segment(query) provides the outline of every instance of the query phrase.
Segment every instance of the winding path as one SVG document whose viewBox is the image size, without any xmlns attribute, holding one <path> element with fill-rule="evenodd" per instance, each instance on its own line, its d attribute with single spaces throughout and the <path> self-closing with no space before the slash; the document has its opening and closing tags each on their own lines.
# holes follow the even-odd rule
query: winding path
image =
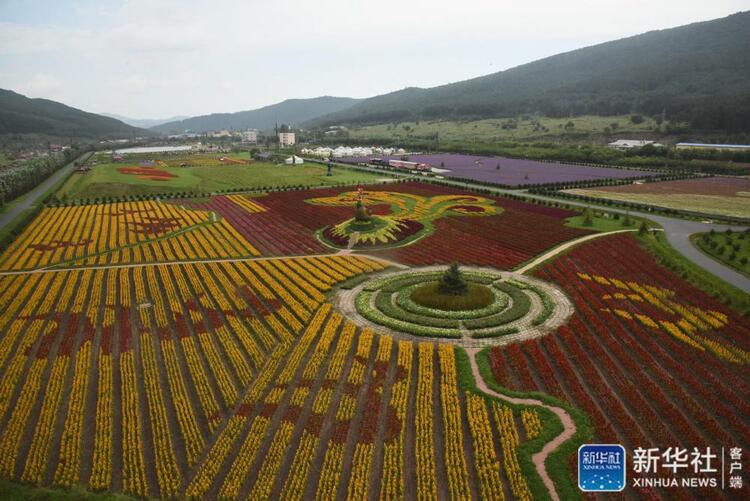
<svg viewBox="0 0 750 501">
<path fill-rule="evenodd" d="M 553 482 L 546 469 L 546 460 L 555 450 L 572 437 L 576 432 L 576 426 L 573 420 L 566 410 L 559 407 L 551 406 L 537 399 L 510 397 L 495 391 L 488 387 L 478 368 L 476 356 L 480 350 L 476 348 L 465 348 L 469 358 L 472 372 L 478 389 L 483 392 L 495 398 L 509 402 L 513 404 L 542 407 L 554 413 L 561 420 L 563 431 L 550 441 L 546 443 L 542 450 L 532 455 L 532 460 L 552 499 L 556 501 L 560 500 Z"/>
<path fill-rule="evenodd" d="M 572 247 L 589 240 L 600 237 L 619 233 L 639 231 L 635 229 L 627 229 L 623 230 L 620 230 L 590 234 L 576 239 L 570 240 L 559 245 L 547 252 L 535 258 L 515 271 L 518 273 L 524 274 L 537 266 Z"/>
</svg>

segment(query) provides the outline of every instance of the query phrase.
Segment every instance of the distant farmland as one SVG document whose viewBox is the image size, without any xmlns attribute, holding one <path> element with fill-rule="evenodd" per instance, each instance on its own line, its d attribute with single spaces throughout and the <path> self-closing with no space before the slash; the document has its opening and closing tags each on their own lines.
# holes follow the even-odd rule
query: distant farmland
<svg viewBox="0 0 750 501">
<path fill-rule="evenodd" d="M 408 155 L 409 161 L 428 164 L 435 168 L 447 170 L 442 175 L 453 178 L 470 180 L 514 187 L 552 183 L 610 179 L 644 178 L 655 175 L 650 172 L 637 170 L 613 168 L 596 167 L 500 157 L 491 157 L 456 154 L 426 154 L 424 155 Z M 377 157 L 349 157 L 341 160 L 348 163 L 368 162 Z M 383 161 L 402 158 L 399 156 L 379 156 Z"/>
<path fill-rule="evenodd" d="M 604 187 L 593 189 L 578 189 L 566 190 L 567 193 L 599 198 L 648 204 L 674 209 L 688 210 L 709 214 L 739 217 L 750 217 L 750 179 L 744 178 L 733 178 L 718 177 L 712 178 L 695 179 L 611 187 Z"/>
</svg>

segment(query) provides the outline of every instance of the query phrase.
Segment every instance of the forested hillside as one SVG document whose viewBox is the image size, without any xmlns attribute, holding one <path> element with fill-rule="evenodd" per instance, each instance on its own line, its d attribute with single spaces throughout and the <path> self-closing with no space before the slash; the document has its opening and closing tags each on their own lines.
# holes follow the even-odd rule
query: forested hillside
<svg viewBox="0 0 750 501">
<path fill-rule="evenodd" d="M 73 108 L 58 102 L 40 98 L 31 99 L 12 91 L 0 89 L 0 135 L 9 134 L 31 134 L 72 138 L 98 138 L 111 137 L 126 138 L 151 135 L 148 131 L 130 126 L 118 120 Z"/>
<path fill-rule="evenodd" d="M 696 129 L 750 130 L 750 12 L 743 12 L 725 18 L 642 34 L 557 55 L 497 73 L 453 84 L 428 89 L 410 88 L 364 100 L 348 109 L 313 121 L 310 125 L 381 123 L 409 120 L 434 119 L 461 119 L 512 116 L 523 113 L 538 113 L 553 117 L 641 113 L 651 116 L 663 114 L 667 120 L 688 123 Z"/>
</svg>

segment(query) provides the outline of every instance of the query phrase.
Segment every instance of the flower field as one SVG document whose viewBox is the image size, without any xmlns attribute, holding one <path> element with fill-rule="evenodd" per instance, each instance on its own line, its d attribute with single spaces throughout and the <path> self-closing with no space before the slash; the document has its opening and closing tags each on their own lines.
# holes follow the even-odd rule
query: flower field
<svg viewBox="0 0 750 501">
<path fill-rule="evenodd" d="M 524 391 L 541 391 L 572 403 L 590 416 L 599 443 L 621 443 L 627 448 L 668 445 L 725 447 L 729 444 L 750 445 L 750 409 L 746 398 L 750 389 L 750 365 L 747 357 L 750 346 L 750 328 L 745 320 L 660 266 L 629 236 L 614 236 L 585 244 L 544 266 L 536 275 L 563 287 L 573 300 L 577 310 L 567 325 L 559 328 L 556 334 L 524 343 L 488 350 L 489 362 L 496 380 L 503 386 Z M 674 495 L 686 496 L 687 490 L 669 490 Z"/>
<path fill-rule="evenodd" d="M 55 265 L 81 265 L 158 262 L 256 255 L 260 252 L 225 220 L 213 217 L 209 212 L 184 209 L 173 205 L 146 201 L 53 208 L 45 208 L 0 258 L 0 270 L 19 270 L 40 268 Z"/>
<path fill-rule="evenodd" d="M 536 206 L 525 203 L 499 198 L 495 203 L 504 210 L 501 214 L 491 217 L 465 218 L 444 218 L 434 222 L 434 232 L 413 245 L 399 248 L 373 252 L 373 254 L 411 265 L 448 264 L 453 261 L 480 266 L 492 266 L 502 269 L 511 269 L 559 243 L 587 234 L 584 230 L 564 226 L 564 219 L 575 214 L 566 210 Z"/>
<path fill-rule="evenodd" d="M 1 276 L 0 418 L 1 475 L 27 482 L 63 486 L 82 484 L 93 490 L 114 490 L 141 496 L 173 497 L 327 499 L 337 495 L 432 498 L 445 496 L 464 497 L 482 492 L 512 492 L 526 482 L 516 463 L 509 461 L 508 436 L 517 442 L 524 426 L 521 414 L 460 387 L 453 346 L 401 341 L 357 327 L 332 309 L 323 296 L 336 282 L 361 273 L 378 270 L 383 265 L 362 256 L 334 256 L 128 268 L 74 270 Z M 432 471 L 431 482 L 420 474 Z"/>
<path fill-rule="evenodd" d="M 658 264 L 629 233 L 596 238 L 566 250 L 526 274 L 510 271 L 555 246 L 590 232 L 565 226 L 571 211 L 411 182 L 367 186 L 370 213 L 383 217 L 407 216 L 430 226 L 428 234 L 399 248 L 334 251 L 315 235 L 352 217 L 351 187 L 223 195 L 200 199 L 122 202 L 45 208 L 0 257 L 0 478 L 27 484 L 173 499 L 547 499 L 547 488 L 532 459 L 565 425 L 550 409 L 531 404 L 546 393 L 567 409 L 582 433 L 601 443 L 622 443 L 629 451 L 639 446 L 750 447 L 750 327 L 746 319 Z M 413 300 L 412 292 L 445 272 L 441 265 L 456 261 L 466 268 L 467 282 L 488 288 L 494 300 L 471 310 L 444 310 Z M 575 462 L 562 454 L 546 458 L 546 470 L 562 497 L 576 497 Z M 633 490 L 630 497 L 713 498 L 715 490 Z M 493 398 L 503 387 L 518 392 L 519 400 Z M 486 371 L 486 390 L 476 371 Z"/>
<path fill-rule="evenodd" d="M 460 179 L 467 179 L 514 187 L 528 185 L 587 180 L 641 178 L 654 175 L 646 171 L 577 165 L 554 162 L 543 162 L 534 160 L 454 154 L 419 154 L 409 156 L 409 161 L 423 163 L 448 172 L 440 172 L 445 176 Z M 342 159 L 341 161 L 354 164 L 371 161 L 371 157 L 351 157 Z M 401 156 L 380 156 L 381 161 L 398 160 Z"/>
<path fill-rule="evenodd" d="M 389 206 L 390 214 L 377 216 L 374 219 L 384 225 L 376 231 L 359 232 L 354 248 L 366 247 L 370 248 L 382 245 L 396 245 L 408 239 L 412 240 L 432 232 L 432 222 L 448 215 L 456 217 L 465 216 L 491 216 L 501 211 L 491 200 L 483 197 L 464 195 L 439 195 L 428 197 L 413 194 L 375 190 L 362 190 L 364 204 Z M 322 235 L 338 247 L 346 247 L 349 242 L 349 226 L 354 220 L 350 218 L 343 222 L 325 228 Z M 316 197 L 305 201 L 315 205 L 353 207 L 357 202 L 358 192 L 343 192 L 334 197 Z"/>
<path fill-rule="evenodd" d="M 408 207 L 404 206 L 403 215 L 414 208 L 414 200 L 449 201 L 465 196 L 482 201 L 467 204 L 460 214 L 452 215 L 448 212 L 445 217 L 430 217 L 431 233 L 410 245 L 386 250 L 369 249 L 365 246 L 362 251 L 412 265 L 445 264 L 455 260 L 468 264 L 509 269 L 564 241 L 585 235 L 588 231 L 564 226 L 565 219 L 576 214 L 570 211 L 488 196 L 477 197 L 473 194 L 451 188 L 409 182 L 364 187 L 369 194 L 367 206 L 374 215 L 387 216 L 399 211 L 393 208 L 394 202 L 413 201 Z M 340 195 L 352 191 L 346 188 L 277 192 L 251 199 L 253 203 L 267 210 L 259 212 L 249 212 L 222 196 L 214 197 L 207 203 L 180 202 L 192 208 L 216 211 L 256 248 L 263 255 L 294 255 L 331 252 L 315 236 L 315 232 L 327 226 L 334 226 L 352 217 L 354 205 L 340 202 Z M 340 203 L 323 205 L 308 203 L 310 199 L 334 200 Z M 482 208 L 482 212 L 473 212 L 474 205 Z M 396 194 L 389 198 L 378 191 Z M 488 209 L 495 213 L 484 213 Z"/>
</svg>

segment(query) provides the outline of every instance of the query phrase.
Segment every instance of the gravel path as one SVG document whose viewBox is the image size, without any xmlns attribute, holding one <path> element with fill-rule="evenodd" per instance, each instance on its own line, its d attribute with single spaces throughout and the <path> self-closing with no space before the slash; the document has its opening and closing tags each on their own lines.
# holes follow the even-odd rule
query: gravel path
<svg viewBox="0 0 750 501">
<path fill-rule="evenodd" d="M 351 253 L 345 251 L 341 251 L 335 254 L 318 254 L 287 256 L 240 257 L 236 258 L 223 258 L 200 260 L 193 260 L 162 262 L 156 262 L 100 265 L 73 267 L 64 267 L 56 268 L 54 263 L 44 268 L 25 270 L 0 271 L 0 276 L 60 272 L 73 270 L 82 271 L 87 269 L 92 270 L 122 268 L 134 268 L 151 267 L 172 266 L 190 264 L 222 263 L 277 260 L 282 259 L 301 259 L 325 257 L 330 257 L 336 255 L 346 255 Z M 407 268 L 404 265 L 378 256 L 374 256 L 363 254 L 351 254 L 360 257 L 380 262 L 388 266 L 399 268 Z"/>
<path fill-rule="evenodd" d="M 539 256 L 515 271 L 521 274 L 525 273 L 560 253 L 565 251 L 570 248 L 584 242 L 592 239 L 614 234 L 626 232 L 639 231 L 635 229 L 626 229 L 609 232 L 590 234 L 564 243 Z"/>
<path fill-rule="evenodd" d="M 556 501 L 560 499 L 555 489 L 554 484 L 547 471 L 545 461 L 555 450 L 574 435 L 576 431 L 575 423 L 567 411 L 559 407 L 551 406 L 537 399 L 511 397 L 497 392 L 488 387 L 480 373 L 476 359 L 479 348 L 465 348 L 469 358 L 472 372 L 479 390 L 495 398 L 519 405 L 542 407 L 554 413 L 560 420 L 563 426 L 563 431 L 548 443 L 538 452 L 532 456 L 532 460 L 552 499 Z"/>
</svg>

